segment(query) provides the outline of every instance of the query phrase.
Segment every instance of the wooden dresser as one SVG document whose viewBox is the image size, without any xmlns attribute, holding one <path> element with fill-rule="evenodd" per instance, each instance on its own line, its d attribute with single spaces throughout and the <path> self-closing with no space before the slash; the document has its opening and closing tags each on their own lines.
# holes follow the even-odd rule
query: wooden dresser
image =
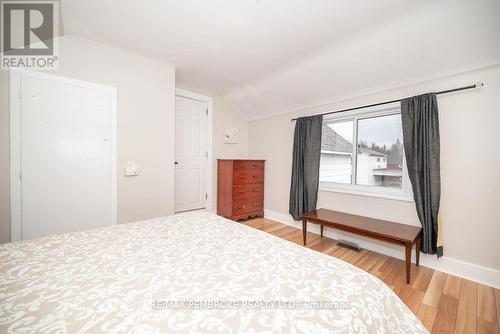
<svg viewBox="0 0 500 334">
<path fill-rule="evenodd" d="M 252 217 L 264 216 L 263 206 L 264 192 L 264 172 L 265 160 L 232 160 L 218 159 L 218 165 L 217 198 L 217 214 L 235 221 Z"/>
</svg>

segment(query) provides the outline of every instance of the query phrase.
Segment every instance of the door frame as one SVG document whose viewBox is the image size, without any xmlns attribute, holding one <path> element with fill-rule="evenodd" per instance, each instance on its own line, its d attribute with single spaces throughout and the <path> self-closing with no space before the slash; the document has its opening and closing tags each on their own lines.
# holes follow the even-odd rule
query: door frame
<svg viewBox="0 0 500 334">
<path fill-rule="evenodd" d="M 207 161 L 206 188 L 207 194 L 206 205 L 206 209 L 213 212 L 214 211 L 213 206 L 213 163 L 212 159 L 213 153 L 213 143 L 212 139 L 213 127 L 213 98 L 209 96 L 198 94 L 187 90 L 176 88 L 176 97 L 180 97 L 203 102 L 207 103 L 208 114 L 207 125 L 207 150 L 208 154 Z"/>
<path fill-rule="evenodd" d="M 22 217 L 21 158 L 21 124 L 21 78 L 26 76 L 45 79 L 90 88 L 102 90 L 111 94 L 111 138 L 112 142 L 111 147 L 111 215 L 110 219 L 113 226 L 117 223 L 117 89 L 114 87 L 65 77 L 57 75 L 39 72 L 23 69 L 10 69 L 10 110 L 9 114 L 10 118 L 10 198 L 11 220 L 11 242 L 22 240 Z"/>
</svg>

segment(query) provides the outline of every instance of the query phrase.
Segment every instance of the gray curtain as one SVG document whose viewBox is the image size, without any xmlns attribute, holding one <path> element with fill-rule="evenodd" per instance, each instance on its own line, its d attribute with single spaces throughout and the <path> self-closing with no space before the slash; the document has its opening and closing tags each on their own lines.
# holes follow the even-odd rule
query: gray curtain
<svg viewBox="0 0 500 334">
<path fill-rule="evenodd" d="M 300 220 L 303 214 L 316 209 L 319 180 L 320 156 L 321 148 L 322 122 L 323 118 L 322 115 L 307 117 L 296 119 L 294 138 L 291 185 L 289 203 L 289 212 L 295 220 Z"/>
<path fill-rule="evenodd" d="M 435 93 L 429 93 L 402 100 L 401 105 L 404 146 L 408 171 L 412 186 L 416 208 L 423 230 L 423 236 L 421 244 L 421 251 L 428 254 L 436 254 L 439 258 L 443 253 L 442 246 L 438 246 L 438 231 L 439 227 L 438 216 L 440 201 L 440 140 L 437 99 Z"/>
</svg>

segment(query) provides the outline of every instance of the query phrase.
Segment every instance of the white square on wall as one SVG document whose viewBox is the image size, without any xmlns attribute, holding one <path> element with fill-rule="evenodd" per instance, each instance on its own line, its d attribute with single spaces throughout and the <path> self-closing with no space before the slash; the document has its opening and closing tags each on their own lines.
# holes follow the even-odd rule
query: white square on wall
<svg viewBox="0 0 500 334">
<path fill-rule="evenodd" d="M 234 144 L 238 143 L 238 128 L 229 127 L 225 127 L 224 130 L 224 143 L 227 144 Z"/>
</svg>

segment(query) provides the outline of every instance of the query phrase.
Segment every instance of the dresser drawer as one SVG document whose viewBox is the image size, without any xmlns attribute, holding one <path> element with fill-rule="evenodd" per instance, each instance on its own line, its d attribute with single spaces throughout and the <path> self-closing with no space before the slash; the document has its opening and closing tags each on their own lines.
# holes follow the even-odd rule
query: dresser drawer
<svg viewBox="0 0 500 334">
<path fill-rule="evenodd" d="M 248 199 L 244 199 L 234 200 L 233 209 L 233 215 L 238 215 L 252 212 L 261 211 L 263 208 L 263 199 L 261 198 L 246 198 Z"/>
<path fill-rule="evenodd" d="M 260 169 L 264 170 L 264 162 L 262 161 L 235 161 L 234 164 L 234 169 L 237 170 Z"/>
<path fill-rule="evenodd" d="M 258 184 L 235 185 L 234 187 L 233 194 L 233 198 L 236 199 L 241 199 L 255 197 L 262 197 L 264 188 L 262 183 Z"/>
<path fill-rule="evenodd" d="M 247 170 L 234 170 L 234 184 L 237 185 L 245 184 L 258 183 L 263 183 L 264 181 L 264 171 L 260 169 L 251 169 Z"/>
</svg>

